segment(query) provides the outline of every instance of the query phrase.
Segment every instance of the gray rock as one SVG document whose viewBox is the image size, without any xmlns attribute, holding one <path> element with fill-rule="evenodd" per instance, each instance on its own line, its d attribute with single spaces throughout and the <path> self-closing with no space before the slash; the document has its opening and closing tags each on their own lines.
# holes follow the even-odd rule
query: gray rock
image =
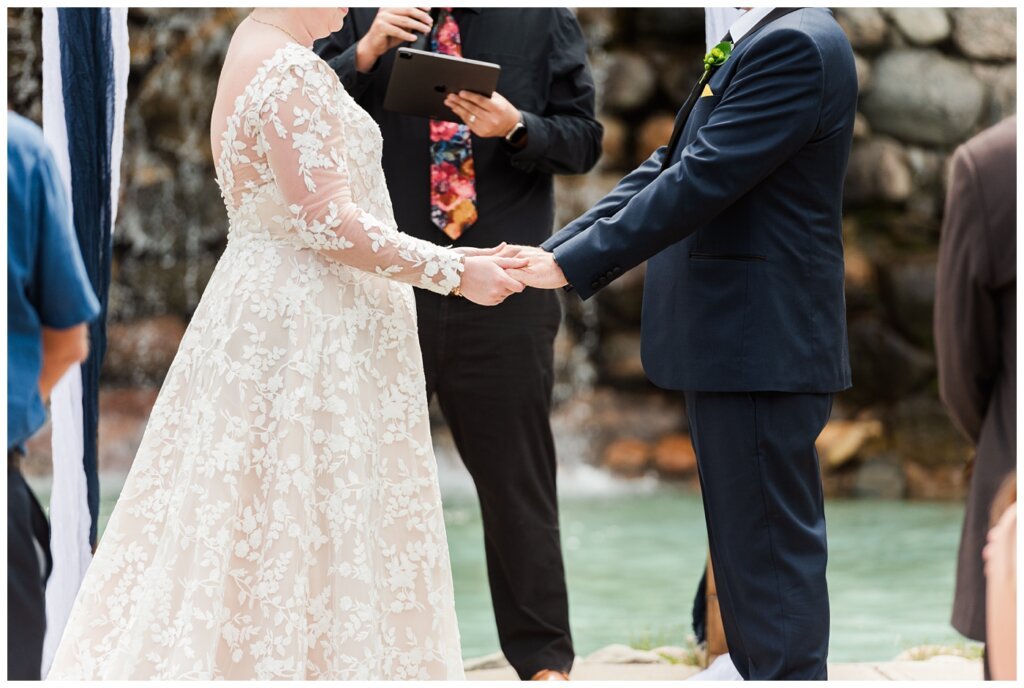
<svg viewBox="0 0 1024 688">
<path fill-rule="evenodd" d="M 1016 78 L 1016 64 L 999 65 L 983 64 L 974 64 L 973 69 L 974 73 L 982 82 L 989 86 L 989 103 L 982 124 L 987 127 L 996 123 L 1016 112 L 1017 83 Z"/>
<path fill-rule="evenodd" d="M 705 23 L 703 8 L 658 7 L 636 8 L 632 13 L 635 19 L 635 29 L 638 34 L 665 37 L 677 41 L 683 38 L 696 38 L 702 41 L 704 37 Z"/>
<path fill-rule="evenodd" d="M 855 52 L 854 56 L 858 87 L 858 92 L 862 95 L 866 93 L 870 90 L 872 83 L 872 66 L 870 60 Z"/>
<path fill-rule="evenodd" d="M 884 17 L 877 8 L 841 8 L 834 11 L 836 19 L 847 35 L 854 49 L 872 51 L 881 48 L 884 44 L 888 35 L 888 26 Z"/>
<path fill-rule="evenodd" d="M 622 178 L 622 174 L 610 172 L 583 175 L 565 176 L 561 175 L 557 176 L 555 181 L 556 227 L 561 227 L 585 212 L 607 194 L 618 182 Z"/>
<path fill-rule="evenodd" d="M 108 341 L 103 370 L 103 379 L 105 383 L 160 386 L 175 355 L 186 328 L 186 321 L 178 315 L 165 315 L 131 322 L 111 322 L 108 327 Z"/>
<path fill-rule="evenodd" d="M 901 400 L 899 404 L 894 405 L 887 417 L 887 429 L 890 434 L 890 445 L 894 452 L 904 460 L 928 468 L 943 466 L 962 466 L 970 451 L 965 440 L 952 424 L 941 402 L 933 395 Z"/>
<path fill-rule="evenodd" d="M 627 110 L 634 109 L 645 103 L 655 91 L 657 80 L 654 71 L 645 56 L 637 52 L 622 52 L 609 53 L 606 67 L 602 95 L 604 106 L 614 110 Z"/>
<path fill-rule="evenodd" d="M 627 129 L 621 120 L 610 116 L 599 116 L 599 120 L 603 126 L 602 153 L 599 164 L 602 169 L 614 169 L 626 167 L 630 161 L 627 155 L 629 140 Z"/>
<path fill-rule="evenodd" d="M 950 36 L 951 24 L 945 9 L 939 8 L 893 8 L 886 11 L 893 22 L 900 31 L 911 43 L 924 46 L 941 42 Z"/>
<path fill-rule="evenodd" d="M 937 255 L 927 254 L 879 266 L 878 274 L 882 300 L 896 329 L 911 342 L 928 350 L 933 347 L 933 313 L 935 297 L 935 284 Z"/>
<path fill-rule="evenodd" d="M 874 63 L 874 86 L 861 103 L 874 131 L 891 134 L 909 142 L 947 146 L 963 141 L 972 133 L 983 113 L 986 99 L 985 88 L 965 62 L 948 58 L 936 50 L 902 49 L 885 53 Z"/>
<path fill-rule="evenodd" d="M 499 651 L 495 653 L 481 657 L 467 660 L 463 663 L 465 672 L 474 671 L 478 671 L 504 668 L 510 666 L 503 653 Z"/>
<path fill-rule="evenodd" d="M 1008 60 L 1016 58 L 1016 8 L 960 8 L 953 11 L 954 20 L 953 35 L 954 42 L 963 54 L 973 58 L 991 60 Z"/>
<path fill-rule="evenodd" d="M 854 204 L 882 200 L 898 202 L 908 199 L 913 189 L 912 176 L 906 154 L 901 145 L 892 139 L 880 137 L 857 143 L 852 149 L 848 167 L 844 195 L 846 200 Z"/>
<path fill-rule="evenodd" d="M 858 111 L 855 116 L 853 135 L 855 141 L 862 141 L 868 139 L 871 134 L 870 126 L 865 116 Z"/>
<path fill-rule="evenodd" d="M 585 663 L 590 664 L 653 664 L 668 663 L 667 659 L 649 651 L 635 649 L 621 644 L 613 644 L 600 649 L 585 658 Z"/>
<path fill-rule="evenodd" d="M 634 384 L 644 382 L 646 379 L 641 359 L 641 345 L 639 332 L 621 332 L 602 338 L 600 351 L 602 379 L 608 381 L 619 384 Z"/>
<path fill-rule="evenodd" d="M 895 402 L 920 389 L 934 380 L 935 368 L 933 357 L 926 352 L 916 348 L 874 316 L 867 315 L 854 320 L 849 326 L 849 343 L 853 374 L 853 388 L 846 393 L 851 401 L 868 402 Z"/>
<path fill-rule="evenodd" d="M 851 497 L 860 498 L 885 499 L 901 499 L 904 495 L 906 484 L 905 476 L 899 462 L 895 457 L 883 456 L 868 461 L 857 467 L 854 478 Z"/>
</svg>

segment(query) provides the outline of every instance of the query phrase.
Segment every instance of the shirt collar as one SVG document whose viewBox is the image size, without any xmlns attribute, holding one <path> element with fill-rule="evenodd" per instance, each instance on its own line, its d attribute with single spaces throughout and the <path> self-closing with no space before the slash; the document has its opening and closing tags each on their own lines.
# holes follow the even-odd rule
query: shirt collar
<svg viewBox="0 0 1024 688">
<path fill-rule="evenodd" d="M 767 16 L 775 8 L 771 7 L 757 7 L 744 12 L 741 16 L 734 21 L 729 30 L 734 45 L 745 35 L 759 22 Z"/>
</svg>

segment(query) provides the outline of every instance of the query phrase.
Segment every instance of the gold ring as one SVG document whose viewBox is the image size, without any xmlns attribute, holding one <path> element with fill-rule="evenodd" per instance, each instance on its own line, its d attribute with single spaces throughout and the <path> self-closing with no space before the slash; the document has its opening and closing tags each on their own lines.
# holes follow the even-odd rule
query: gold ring
<svg viewBox="0 0 1024 688">
<path fill-rule="evenodd" d="M 475 122 L 477 118 L 475 114 L 471 114 L 469 119 L 469 123 L 471 124 L 475 123 Z"/>
</svg>

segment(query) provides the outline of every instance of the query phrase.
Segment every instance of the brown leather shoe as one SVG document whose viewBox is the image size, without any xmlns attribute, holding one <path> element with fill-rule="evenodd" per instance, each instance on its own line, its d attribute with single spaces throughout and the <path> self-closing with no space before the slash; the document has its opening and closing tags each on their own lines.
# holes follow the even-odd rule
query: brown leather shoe
<svg viewBox="0 0 1024 688">
<path fill-rule="evenodd" d="M 568 673 L 562 671 L 549 669 L 543 669 L 534 674 L 531 679 L 533 681 L 566 681 L 570 680 Z"/>
</svg>

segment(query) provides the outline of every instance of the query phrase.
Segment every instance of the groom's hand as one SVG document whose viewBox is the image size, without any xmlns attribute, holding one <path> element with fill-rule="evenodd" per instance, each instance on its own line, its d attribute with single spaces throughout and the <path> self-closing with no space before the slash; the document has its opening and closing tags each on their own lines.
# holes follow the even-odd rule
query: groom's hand
<svg viewBox="0 0 1024 688">
<path fill-rule="evenodd" d="M 567 279 L 555 260 L 553 254 L 536 247 L 512 247 L 518 249 L 515 257 L 529 260 L 527 267 L 508 269 L 505 271 L 509 276 L 527 286 L 544 289 L 557 289 L 567 285 Z"/>
</svg>

